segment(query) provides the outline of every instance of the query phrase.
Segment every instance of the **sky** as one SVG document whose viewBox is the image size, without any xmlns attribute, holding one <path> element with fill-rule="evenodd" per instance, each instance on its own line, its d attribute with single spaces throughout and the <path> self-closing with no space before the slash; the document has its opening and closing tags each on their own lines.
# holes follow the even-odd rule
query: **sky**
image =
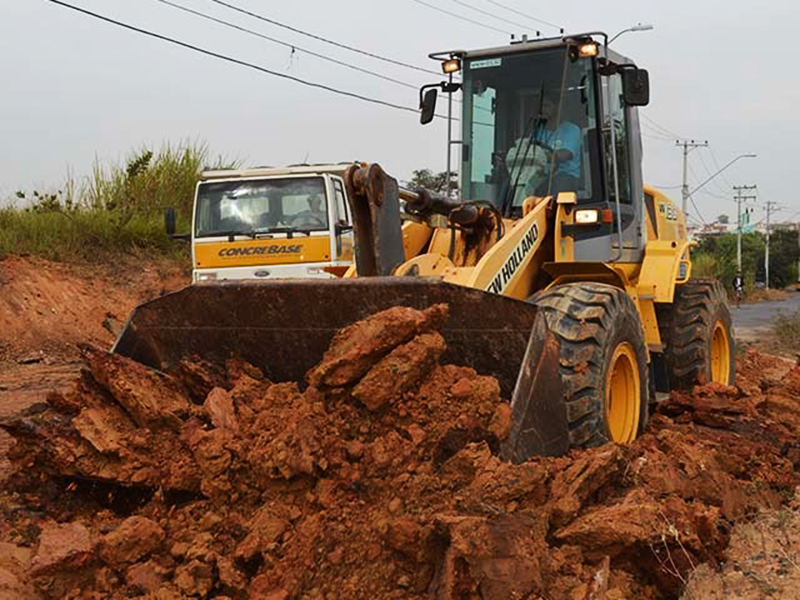
<svg viewBox="0 0 800 600">
<path fill-rule="evenodd" d="M 445 170 L 446 128 L 440 120 L 422 128 L 416 114 L 338 95 L 235 65 L 101 22 L 44 0 L 0 0 L 0 155 L 0 205 L 18 190 L 58 189 L 69 172 L 76 177 L 87 176 L 96 157 L 104 163 L 124 162 L 134 149 L 190 140 L 207 143 L 214 155 L 240 159 L 246 166 L 356 160 L 378 163 L 402 181 L 415 169 Z M 758 158 L 738 160 L 694 195 L 693 220 L 712 222 L 720 214 L 736 215 L 732 185 L 758 185 L 755 219 L 762 219 L 768 199 L 781 207 L 774 220 L 800 220 L 800 204 L 789 176 L 800 153 L 800 82 L 794 52 L 800 5 L 796 0 L 679 0 L 656 2 L 612 0 L 563 3 L 522 0 L 497 0 L 511 11 L 489 0 L 377 0 L 371 2 L 312 0 L 226 0 L 231 4 L 310 33 L 383 56 L 436 71 L 438 65 L 426 57 L 432 51 L 500 46 L 509 42 L 509 33 L 559 35 L 558 28 L 534 22 L 531 17 L 564 27 L 567 33 L 602 30 L 612 34 L 638 23 L 653 24 L 653 31 L 625 33 L 613 46 L 650 72 L 651 104 L 644 108 L 644 179 L 680 201 L 682 154 L 675 141 L 678 137 L 709 142 L 689 155 L 689 182 L 692 189 L 739 154 L 756 153 Z M 439 81 L 441 77 L 359 55 L 243 15 L 210 0 L 169 0 L 296 46 L 295 50 L 188 14 L 158 0 L 64 0 L 92 11 L 285 74 L 412 108 L 418 104 L 418 85 Z M 402 82 L 410 87 L 358 72 L 301 52 L 301 47 Z"/>
</svg>

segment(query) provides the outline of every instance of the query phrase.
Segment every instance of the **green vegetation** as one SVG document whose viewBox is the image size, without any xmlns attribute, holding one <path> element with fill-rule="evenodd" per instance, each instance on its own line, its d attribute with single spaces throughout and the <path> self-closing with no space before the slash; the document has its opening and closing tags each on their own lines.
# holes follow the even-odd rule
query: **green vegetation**
<svg viewBox="0 0 800 600">
<path fill-rule="evenodd" d="M 187 250 L 169 239 L 164 230 L 163 209 L 168 206 L 176 207 L 179 231 L 189 231 L 194 191 L 201 169 L 234 166 L 219 159 L 210 165 L 208 148 L 203 144 L 186 143 L 178 146 L 165 145 L 157 154 L 147 149 L 133 153 L 123 165 L 104 165 L 97 161 L 93 166 L 91 176 L 80 182 L 68 177 L 63 187 L 55 192 L 17 192 L 17 208 L 0 209 L 0 257 L 10 254 L 32 254 L 55 260 L 90 260 L 124 252 L 133 253 L 144 251 L 178 254 Z"/>
<path fill-rule="evenodd" d="M 719 280 L 731 291 L 732 282 L 737 270 L 736 262 L 737 254 L 737 237 L 734 233 L 715 236 L 709 236 L 702 239 L 696 249 L 692 251 L 692 273 L 694 278 L 714 278 Z M 800 254 L 797 231 L 777 230 L 772 232 L 770 244 L 770 287 L 774 289 L 783 288 L 797 280 L 797 265 Z M 765 237 L 758 233 L 749 233 L 742 236 L 742 272 L 746 289 L 751 290 L 755 285 L 755 281 L 764 282 L 766 277 L 764 261 L 766 248 Z"/>
</svg>

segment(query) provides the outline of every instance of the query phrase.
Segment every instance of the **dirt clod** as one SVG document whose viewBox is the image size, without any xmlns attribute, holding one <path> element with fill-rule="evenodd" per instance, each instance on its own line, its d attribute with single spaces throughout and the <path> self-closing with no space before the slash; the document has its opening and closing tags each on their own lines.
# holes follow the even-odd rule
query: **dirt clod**
<svg viewBox="0 0 800 600">
<path fill-rule="evenodd" d="M 1 423 L 16 443 L 6 445 L 11 474 L 0 500 L 0 589 L 35 590 L 40 597 L 121 597 L 182 598 L 426 598 L 677 598 L 698 564 L 717 572 L 738 523 L 763 509 L 784 510 L 800 480 L 795 466 L 800 462 L 800 367 L 780 367 L 754 352 L 741 359 L 737 387 L 710 385 L 676 394 L 658 407 L 643 437 L 627 447 L 610 444 L 556 458 L 534 458 L 519 466 L 500 460 L 500 445 L 509 433 L 511 412 L 496 380 L 465 367 L 438 364 L 445 344 L 438 332 L 448 311 L 442 306 L 423 311 L 396 307 L 342 330 L 304 383 L 272 383 L 250 365 L 234 359 L 218 365 L 188 359 L 167 375 L 95 349 L 86 349 L 89 366 L 69 390 L 32 410 Z"/>
</svg>

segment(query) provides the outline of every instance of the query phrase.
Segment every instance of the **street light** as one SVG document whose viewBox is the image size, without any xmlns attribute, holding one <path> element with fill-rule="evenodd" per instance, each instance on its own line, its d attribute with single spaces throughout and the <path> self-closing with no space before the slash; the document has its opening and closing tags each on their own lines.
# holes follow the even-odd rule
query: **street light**
<svg viewBox="0 0 800 600">
<path fill-rule="evenodd" d="M 607 43 L 609 45 L 616 39 L 625 33 L 630 32 L 637 32 L 653 30 L 654 26 L 651 24 L 644 24 L 640 23 L 636 25 L 626 29 L 624 29 L 612 37 Z"/>
<path fill-rule="evenodd" d="M 693 190 L 687 194 L 687 198 L 691 196 L 698 191 L 713 179 L 733 164 L 739 160 L 743 158 L 756 158 L 757 154 L 752 153 L 748 153 L 737 156 L 704 181 Z"/>
</svg>

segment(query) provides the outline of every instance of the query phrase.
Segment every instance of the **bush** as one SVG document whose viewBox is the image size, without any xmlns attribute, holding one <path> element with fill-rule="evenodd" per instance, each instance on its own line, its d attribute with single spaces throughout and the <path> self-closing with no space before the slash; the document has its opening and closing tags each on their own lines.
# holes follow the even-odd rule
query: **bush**
<svg viewBox="0 0 800 600">
<path fill-rule="evenodd" d="M 194 193 L 201 170 L 205 168 L 233 168 L 237 163 L 220 159 L 208 166 L 209 153 L 206 144 L 185 143 L 177 146 L 166 145 L 156 154 L 146 148 L 131 154 L 124 165 L 104 166 L 96 160 L 90 177 L 79 183 L 69 176 L 63 188 L 53 192 L 16 192 L 17 202 L 24 201 L 28 206 L 0 210 L 0 255 L 29 253 L 55 260 L 91 260 L 103 254 L 146 250 L 165 253 L 186 254 L 166 234 L 163 221 L 163 209 L 169 206 L 176 207 L 179 231 L 189 231 Z"/>
<path fill-rule="evenodd" d="M 776 318 L 773 327 L 774 332 L 780 343 L 786 347 L 795 350 L 800 350 L 800 310 L 796 310 L 792 312 L 785 312 L 781 311 Z"/>
</svg>

